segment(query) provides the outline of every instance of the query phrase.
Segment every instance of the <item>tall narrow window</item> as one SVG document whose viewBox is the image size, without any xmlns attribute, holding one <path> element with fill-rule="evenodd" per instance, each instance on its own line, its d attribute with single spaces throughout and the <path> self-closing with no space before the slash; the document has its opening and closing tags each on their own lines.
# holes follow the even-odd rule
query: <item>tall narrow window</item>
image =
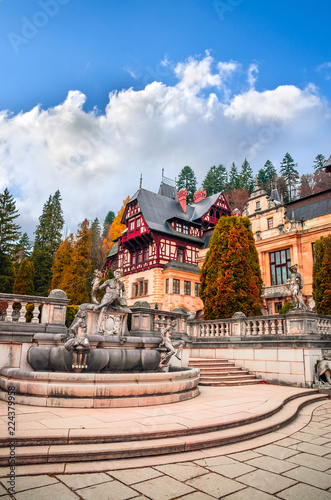
<svg viewBox="0 0 331 500">
<path fill-rule="evenodd" d="M 176 294 L 180 294 L 180 280 L 178 279 L 173 279 L 173 293 Z"/>
<path fill-rule="evenodd" d="M 267 219 L 268 229 L 274 228 L 273 227 L 273 219 L 272 217 Z"/>
<path fill-rule="evenodd" d="M 135 222 L 134 219 L 130 221 L 129 225 L 129 229 L 130 231 L 134 230 L 135 226 Z"/>
<path fill-rule="evenodd" d="M 184 281 L 184 295 L 191 295 L 191 282 L 189 281 Z"/>
<path fill-rule="evenodd" d="M 182 262 L 184 262 L 184 249 L 179 247 L 177 250 L 177 261 Z"/>
<path fill-rule="evenodd" d="M 142 262 L 142 257 L 143 253 L 141 248 L 138 252 L 138 255 L 137 262 L 140 263 Z"/>
<path fill-rule="evenodd" d="M 169 292 L 169 279 L 166 279 L 166 281 L 165 286 L 166 284 L 165 289 L 165 293 L 168 294 Z"/>
<path fill-rule="evenodd" d="M 136 228 L 139 228 L 141 224 L 141 220 L 139 216 L 136 220 Z"/>
<path fill-rule="evenodd" d="M 291 272 L 290 274 L 289 268 L 291 265 L 291 256 L 290 249 L 286 249 L 279 251 L 269 253 L 270 260 L 270 264 L 271 284 L 272 286 L 276 285 L 285 284 L 287 283 L 287 279 L 291 277 Z"/>
<path fill-rule="evenodd" d="M 195 296 L 199 296 L 200 284 L 201 283 L 195 283 Z"/>
<path fill-rule="evenodd" d="M 136 255 L 134 251 L 131 255 L 131 265 L 135 265 L 136 263 Z"/>
</svg>

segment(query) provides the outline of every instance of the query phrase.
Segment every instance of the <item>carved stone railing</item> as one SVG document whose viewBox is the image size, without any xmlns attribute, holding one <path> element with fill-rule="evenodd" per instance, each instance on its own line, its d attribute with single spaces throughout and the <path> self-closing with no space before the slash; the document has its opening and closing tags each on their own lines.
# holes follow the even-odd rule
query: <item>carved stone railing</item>
<svg viewBox="0 0 331 500">
<path fill-rule="evenodd" d="M 203 338 L 210 339 L 232 337 L 240 337 L 245 338 L 259 336 L 274 336 L 309 335 L 313 334 L 320 335 L 331 335 L 331 316 L 322 316 L 315 313 L 292 310 L 285 315 L 278 315 L 251 317 L 246 317 L 238 313 L 231 318 L 206 321 L 188 321 L 188 333 L 191 338 Z"/>
<path fill-rule="evenodd" d="M 331 317 L 329 316 L 319 316 L 318 321 L 318 333 L 322 335 L 326 334 L 331 334 Z"/>
<path fill-rule="evenodd" d="M 33 306 L 31 323 L 35 324 L 37 323 L 53 325 L 65 325 L 66 309 L 67 304 L 69 301 L 65 293 L 61 290 L 53 290 L 48 297 L 31 296 L 25 295 L 0 293 L 0 301 L 8 304 L 5 312 L 0 319 L 4 323 L 11 323 L 15 322 L 20 323 L 26 323 L 27 304 L 32 304 Z M 20 305 L 20 308 L 14 308 L 14 304 Z M 39 306 L 42 306 L 40 319 L 39 320 L 40 312 Z"/>
<path fill-rule="evenodd" d="M 285 328 L 285 315 L 277 315 L 275 316 L 270 316 L 234 318 L 206 321 L 199 321 L 189 322 L 189 328 L 190 336 L 202 338 L 206 338 L 242 336 L 273 335 L 284 335 L 286 331 Z"/>
</svg>

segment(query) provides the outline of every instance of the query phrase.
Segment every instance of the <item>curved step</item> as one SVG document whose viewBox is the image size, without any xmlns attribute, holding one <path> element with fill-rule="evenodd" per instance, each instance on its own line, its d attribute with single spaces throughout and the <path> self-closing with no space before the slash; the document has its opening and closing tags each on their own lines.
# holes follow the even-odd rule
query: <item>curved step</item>
<svg viewBox="0 0 331 500">
<path fill-rule="evenodd" d="M 166 432 L 166 425 L 163 431 L 146 432 L 142 435 L 128 432 L 126 434 L 113 432 L 112 435 L 102 435 L 102 430 L 92 436 L 76 436 L 76 442 L 64 444 L 54 438 L 42 440 L 41 435 L 39 441 L 34 437 L 35 446 L 31 446 L 31 441 L 28 436 L 20 439 L 16 436 L 16 465 L 43 463 L 76 462 L 95 460 L 107 460 L 117 458 L 140 457 L 190 451 L 233 443 L 253 438 L 277 430 L 293 421 L 301 408 L 311 403 L 327 399 L 326 395 L 311 391 L 307 393 L 291 396 L 271 411 L 251 418 L 231 422 L 231 424 L 210 425 L 202 427 L 197 424 L 186 430 Z M 9 448 L 4 446 L 0 451 L 0 465 L 8 464 Z M 2 443 L 6 445 L 5 440 L 1 439 Z"/>
</svg>

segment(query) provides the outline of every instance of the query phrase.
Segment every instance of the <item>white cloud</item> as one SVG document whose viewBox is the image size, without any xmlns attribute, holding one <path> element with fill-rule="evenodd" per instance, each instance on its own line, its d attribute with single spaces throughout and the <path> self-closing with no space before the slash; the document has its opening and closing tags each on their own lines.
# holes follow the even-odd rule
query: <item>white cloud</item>
<svg viewBox="0 0 331 500">
<path fill-rule="evenodd" d="M 329 61 L 328 61 L 324 63 L 318 66 L 317 65 L 316 71 L 317 71 L 322 74 L 323 77 L 327 80 L 331 80 L 331 62 Z"/>
<path fill-rule="evenodd" d="M 248 70 L 248 83 L 251 89 L 255 87 L 256 79 L 257 81 L 257 76 L 259 72 L 258 66 L 254 63 L 251 63 Z"/>
<path fill-rule="evenodd" d="M 109 210 L 118 211 L 125 197 L 133 194 L 139 186 L 139 176 L 143 172 L 143 187 L 154 191 L 158 189 L 163 166 L 167 176 L 174 178 L 184 165 L 190 165 L 195 171 L 200 185 L 210 165 L 222 163 L 229 167 L 234 160 L 239 166 L 247 156 L 256 172 L 269 157 L 277 166 L 288 150 L 303 171 L 308 171 L 316 154 L 329 155 L 330 122 L 327 105 L 312 85 L 303 90 L 293 86 L 284 86 L 261 92 L 253 88 L 247 91 L 247 83 L 243 80 L 242 85 L 246 90 L 224 100 L 224 80 L 237 73 L 239 62 L 215 62 L 208 53 L 203 59 L 190 58 L 174 67 L 179 82 L 171 87 L 156 81 L 137 92 L 133 88 L 110 93 L 109 102 L 104 112 L 83 110 L 86 96 L 77 90 L 69 92 L 65 102 L 44 111 L 39 105 L 28 112 L 14 115 L 4 111 L 0 114 L 0 190 L 7 186 L 16 197 L 23 228 L 32 234 L 45 201 L 56 189 L 60 189 L 65 217 L 72 231 L 76 231 L 76 225 L 86 217 L 91 220 L 98 216 L 101 222 Z"/>
</svg>

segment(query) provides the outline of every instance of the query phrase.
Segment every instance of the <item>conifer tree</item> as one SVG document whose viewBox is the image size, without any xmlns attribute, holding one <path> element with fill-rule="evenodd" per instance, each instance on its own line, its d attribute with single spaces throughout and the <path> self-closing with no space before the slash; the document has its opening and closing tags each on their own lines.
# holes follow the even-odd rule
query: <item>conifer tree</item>
<svg viewBox="0 0 331 500">
<path fill-rule="evenodd" d="M 225 190 L 227 186 L 227 172 L 225 167 L 221 163 L 218 167 L 212 166 L 207 173 L 205 178 L 201 186 L 206 190 L 207 197 Z"/>
<path fill-rule="evenodd" d="M 89 302 L 89 280 L 92 276 L 92 263 L 91 256 L 92 236 L 88 221 L 86 218 L 81 224 L 78 230 L 77 235 L 72 254 L 72 268 L 70 277 L 70 281 L 67 294 L 72 304 L 79 305 L 83 303 Z"/>
<path fill-rule="evenodd" d="M 20 226 L 15 221 L 19 215 L 14 198 L 9 192 L 6 187 L 3 192 L 0 193 L 0 293 L 11 293 L 14 281 L 13 269 L 12 264 L 18 239 L 20 235 Z"/>
<path fill-rule="evenodd" d="M 35 271 L 33 262 L 26 259 L 26 258 L 21 261 L 14 283 L 13 290 L 13 294 L 34 295 L 34 275 Z"/>
<path fill-rule="evenodd" d="M 322 237 L 315 242 L 314 251 L 313 280 L 313 293 L 317 314 L 331 315 L 331 235 L 326 237 Z"/>
<path fill-rule="evenodd" d="M 91 225 L 91 229 L 92 245 L 91 250 L 92 268 L 93 270 L 101 268 L 103 261 L 102 247 L 101 230 L 98 218 L 96 218 Z"/>
<path fill-rule="evenodd" d="M 246 158 L 245 159 L 241 167 L 241 170 L 239 176 L 239 185 L 241 189 L 245 189 L 245 187 L 248 191 L 250 195 L 254 188 L 254 180 L 253 171 L 249 163 Z"/>
<path fill-rule="evenodd" d="M 288 189 L 289 199 L 290 201 L 294 197 L 296 185 L 299 178 L 299 173 L 296 168 L 298 163 L 295 163 L 292 157 L 289 153 L 286 153 L 281 163 L 280 173 L 285 180 Z"/>
<path fill-rule="evenodd" d="M 326 159 L 323 154 L 318 154 L 315 158 L 313 163 L 313 167 L 315 171 L 320 170 L 321 170 L 325 167 L 324 166 Z"/>
<path fill-rule="evenodd" d="M 31 253 L 32 245 L 27 233 L 25 231 L 19 240 L 17 246 L 16 244 L 16 249 L 15 253 L 19 253 L 22 259 L 29 258 L 31 257 Z"/>
<path fill-rule="evenodd" d="M 250 218 L 222 217 L 215 228 L 201 272 L 201 283 L 200 296 L 204 304 L 204 319 L 230 318 L 235 312 L 240 311 L 249 316 L 261 314 L 262 302 L 262 282 L 258 256 L 252 232 L 250 228 Z"/>
<path fill-rule="evenodd" d="M 55 255 L 53 264 L 52 269 L 52 277 L 51 288 L 64 290 L 68 296 L 69 292 L 69 287 L 73 279 L 72 274 L 72 264 L 73 248 L 74 244 L 73 239 L 73 235 L 71 234 L 62 242 L 57 251 Z"/>
<path fill-rule="evenodd" d="M 186 166 L 180 171 L 177 183 L 177 190 L 179 191 L 183 189 L 187 189 L 187 203 L 193 203 L 193 196 L 197 189 L 197 181 L 194 172 L 191 167 L 187 166 Z"/>
<path fill-rule="evenodd" d="M 276 180 L 277 176 L 277 172 L 276 169 L 273 164 L 270 160 L 267 160 L 264 165 L 263 169 L 265 174 L 265 186 L 264 188 L 270 196 L 271 191 L 275 185 Z"/>
<path fill-rule="evenodd" d="M 17 241 L 20 236 L 20 226 L 14 222 L 19 216 L 15 201 L 13 197 L 9 192 L 6 187 L 0 195 L 0 256 L 6 255 L 13 258 L 13 255 Z"/>
<path fill-rule="evenodd" d="M 126 205 L 130 200 L 129 195 L 123 202 L 123 204 L 117 215 L 114 219 L 110 227 L 107 237 L 103 240 L 102 251 L 105 258 L 109 253 L 114 244 L 114 242 L 122 233 L 127 227 L 123 224 L 121 222 L 124 212 Z"/>
<path fill-rule="evenodd" d="M 239 189 L 240 187 L 240 183 L 238 170 L 234 162 L 233 162 L 231 166 L 228 178 L 229 180 L 229 189 Z"/>
<path fill-rule="evenodd" d="M 36 295 L 47 296 L 51 288 L 52 268 L 55 254 L 61 242 L 62 231 L 64 224 L 63 213 L 62 213 L 60 192 L 57 190 L 54 195 L 50 195 L 43 207 L 43 211 L 39 219 L 39 223 L 36 229 L 35 234 L 34 250 L 31 257 L 34 263 L 35 269 L 35 273 L 34 286 Z"/>
<path fill-rule="evenodd" d="M 111 225 L 115 217 L 115 215 L 113 211 L 109 211 L 106 217 L 105 218 L 103 225 L 102 240 L 103 241 L 107 236 Z"/>
</svg>

